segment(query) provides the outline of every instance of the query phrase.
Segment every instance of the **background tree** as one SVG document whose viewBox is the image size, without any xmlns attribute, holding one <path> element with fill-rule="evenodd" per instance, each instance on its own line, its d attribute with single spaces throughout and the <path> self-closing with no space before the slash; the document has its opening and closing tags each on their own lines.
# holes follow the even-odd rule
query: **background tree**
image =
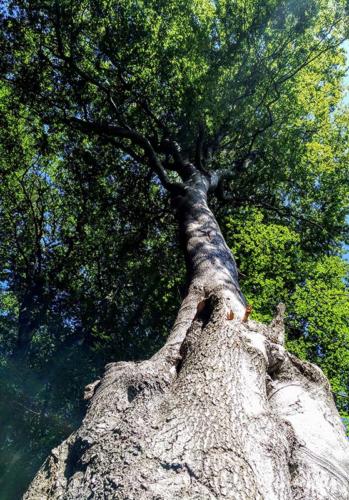
<svg viewBox="0 0 349 500">
<path fill-rule="evenodd" d="M 323 2 L 289 3 L 265 1 L 256 3 L 162 2 L 84 2 L 74 7 L 67 3 L 8 3 L 3 21 L 3 72 L 9 91 L 28 118 L 23 140 L 27 140 L 34 123 L 52 147 L 38 158 L 39 145 L 28 142 L 30 171 L 23 185 L 28 194 L 17 189 L 22 173 L 13 147 L 4 140 L 5 149 L 11 153 L 11 175 L 5 181 L 14 188 L 6 203 L 7 220 L 20 230 L 21 250 L 35 269 L 43 248 L 52 244 L 56 250 L 46 253 L 40 276 L 45 286 L 29 288 L 30 306 L 22 308 L 37 319 L 32 328 L 23 328 L 31 342 L 36 331 L 41 353 L 45 338 L 57 338 L 50 352 L 53 358 L 65 336 L 105 350 L 112 359 L 137 359 L 156 349 L 171 324 L 179 298 L 174 222 L 168 213 L 168 190 L 177 209 L 179 182 L 189 183 L 193 173 L 208 181 L 217 198 L 212 200 L 223 227 L 227 224 L 229 245 L 237 251 L 245 295 L 254 306 L 257 318 L 267 320 L 279 299 L 289 297 L 289 333 L 293 350 L 321 364 L 333 381 L 344 412 L 347 374 L 344 348 L 348 333 L 342 308 L 324 297 L 314 310 L 304 307 L 314 293 L 314 284 L 345 301 L 344 269 L 331 257 L 324 261 L 323 255 L 337 255 L 347 234 L 345 219 L 348 192 L 346 159 L 347 115 L 334 110 L 341 97 L 339 81 L 343 75 L 343 54 L 339 48 L 345 24 L 344 4 Z M 17 264 L 5 278 L 7 307 L 20 320 L 27 275 Z M 47 207 L 58 222 L 58 234 L 52 234 L 52 220 L 42 207 Z M 47 318 L 54 316 L 66 328 L 53 329 Z M 44 225 L 38 219 L 46 222 L 44 239 L 37 238 Z M 3 253 L 7 261 L 13 237 Z M 324 340 L 333 347 L 334 356 L 325 348 Z M 15 250 L 14 262 L 22 262 L 19 251 Z M 20 286 L 15 287 L 13 278 L 19 275 Z M 7 119 L 14 112 L 6 106 Z M 12 139 L 17 136 L 6 123 Z M 49 327 L 39 331 L 39 324 Z"/>
</svg>

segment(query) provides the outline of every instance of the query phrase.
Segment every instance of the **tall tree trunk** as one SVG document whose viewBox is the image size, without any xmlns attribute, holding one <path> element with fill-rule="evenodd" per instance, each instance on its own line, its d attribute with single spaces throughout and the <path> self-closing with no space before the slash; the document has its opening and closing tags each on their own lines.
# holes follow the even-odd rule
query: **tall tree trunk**
<svg viewBox="0 0 349 500">
<path fill-rule="evenodd" d="M 284 350 L 282 308 L 270 326 L 246 319 L 246 303 L 239 289 L 235 263 L 213 215 L 207 205 L 208 184 L 203 176 L 197 175 L 188 180 L 184 189 L 173 199 L 181 229 L 189 276 L 187 295 L 183 302 L 173 329 L 164 347 L 149 360 L 139 363 L 117 363 L 108 365 L 102 379 L 87 387 L 88 411 L 80 428 L 52 452 L 36 476 L 24 498 L 28 500 L 51 499 L 199 499 L 230 498 L 236 500 L 349 499 L 349 446 L 325 376 L 314 365 L 299 360 Z"/>
</svg>

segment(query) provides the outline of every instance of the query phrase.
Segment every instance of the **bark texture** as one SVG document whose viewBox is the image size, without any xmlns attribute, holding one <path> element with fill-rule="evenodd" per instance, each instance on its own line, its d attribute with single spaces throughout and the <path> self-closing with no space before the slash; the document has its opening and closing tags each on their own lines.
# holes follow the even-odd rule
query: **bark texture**
<svg viewBox="0 0 349 500">
<path fill-rule="evenodd" d="M 80 429 L 54 450 L 41 468 L 25 496 L 25 500 L 62 499 L 143 499 L 164 500 L 187 499 L 280 500 L 349 500 L 349 446 L 325 376 L 314 365 L 299 360 L 284 350 L 283 311 L 281 306 L 273 324 L 265 325 L 245 320 L 246 303 L 239 289 L 235 263 L 207 203 L 209 185 L 201 175 L 192 177 L 173 198 L 181 230 L 188 268 L 188 293 L 182 304 L 176 322 L 165 346 L 152 359 L 138 363 L 117 363 L 108 365 L 102 379 L 87 387 L 88 411 Z"/>
<path fill-rule="evenodd" d="M 280 500 L 285 499 L 327 499 L 347 500 L 349 496 L 349 461 L 348 444 L 326 379 L 319 369 L 288 354 L 280 343 L 282 332 L 277 322 L 269 326 L 226 319 L 224 298 L 218 289 L 208 300 L 205 310 L 192 323 L 182 344 L 178 361 L 158 357 L 139 363 L 119 363 L 108 365 L 102 380 L 88 387 L 89 408 L 81 428 L 53 451 L 39 472 L 24 498 L 28 500 L 51 499 L 212 499 L 216 498 Z"/>
</svg>

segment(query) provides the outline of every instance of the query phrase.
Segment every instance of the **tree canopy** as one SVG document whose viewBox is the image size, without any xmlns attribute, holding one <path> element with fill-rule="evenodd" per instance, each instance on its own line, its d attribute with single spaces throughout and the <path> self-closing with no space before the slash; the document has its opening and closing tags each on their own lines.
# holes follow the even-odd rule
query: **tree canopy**
<svg viewBox="0 0 349 500">
<path fill-rule="evenodd" d="M 269 321 L 278 302 L 286 302 L 288 347 L 297 354 L 321 366 L 330 379 L 339 409 L 348 418 L 349 345 L 347 264 L 342 259 L 343 243 L 348 244 L 348 110 L 342 103 L 344 92 L 345 54 L 341 44 L 348 34 L 347 2 L 323 0 L 220 0 L 174 1 L 131 0 L 39 1 L 4 1 L 1 8 L 0 61 L 0 347 L 4 397 L 3 418 L 16 410 L 18 417 L 1 432 L 3 481 L 8 481 L 19 463 L 28 462 L 25 482 L 52 444 L 62 439 L 62 422 L 70 429 L 80 418 L 82 388 L 107 360 L 140 359 L 159 348 L 169 330 L 181 297 L 185 271 L 168 193 L 184 177 L 190 164 L 209 175 L 217 175 L 217 188 L 210 200 L 230 247 L 236 256 L 242 288 L 258 319 Z M 21 442 L 25 439 L 20 428 L 27 430 L 29 447 Z M 24 348 L 25 357 L 15 358 L 19 347 Z M 63 364 L 67 377 L 58 376 Z"/>
</svg>

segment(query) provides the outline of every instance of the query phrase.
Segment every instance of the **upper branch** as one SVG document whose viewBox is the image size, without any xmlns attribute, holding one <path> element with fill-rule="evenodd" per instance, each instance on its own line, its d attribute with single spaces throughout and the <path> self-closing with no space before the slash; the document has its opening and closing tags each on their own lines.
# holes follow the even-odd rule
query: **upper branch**
<svg viewBox="0 0 349 500">
<path fill-rule="evenodd" d="M 94 133 L 114 138 L 125 139 L 129 139 L 133 145 L 139 146 L 143 149 L 146 158 L 150 166 L 158 176 L 162 184 L 166 189 L 171 190 L 174 186 L 174 184 L 170 182 L 162 163 L 150 142 L 146 137 L 129 127 L 123 127 L 94 122 L 85 121 L 75 117 L 73 117 L 67 120 L 74 126 L 83 132 Z M 119 142 L 119 147 L 139 161 L 139 156 L 133 153 L 132 149 Z"/>
<path fill-rule="evenodd" d="M 147 100 L 144 96 L 140 102 L 141 108 L 163 134 L 163 138 L 159 144 L 155 145 L 157 151 L 171 156 L 173 160 L 173 164 L 167 163 L 166 168 L 177 172 L 184 181 L 192 175 L 192 165 L 182 155 L 179 145 L 174 139 L 170 130 L 166 124 L 151 110 Z M 197 165 L 198 170 L 204 171 L 204 170 L 200 161 Z"/>
<path fill-rule="evenodd" d="M 235 160 L 232 164 L 231 169 L 223 169 L 214 171 L 211 175 L 210 190 L 213 192 L 217 190 L 222 191 L 224 181 L 234 179 L 234 177 L 242 171 L 246 170 L 248 167 L 260 154 L 258 151 L 250 151 L 245 157 Z"/>
</svg>

